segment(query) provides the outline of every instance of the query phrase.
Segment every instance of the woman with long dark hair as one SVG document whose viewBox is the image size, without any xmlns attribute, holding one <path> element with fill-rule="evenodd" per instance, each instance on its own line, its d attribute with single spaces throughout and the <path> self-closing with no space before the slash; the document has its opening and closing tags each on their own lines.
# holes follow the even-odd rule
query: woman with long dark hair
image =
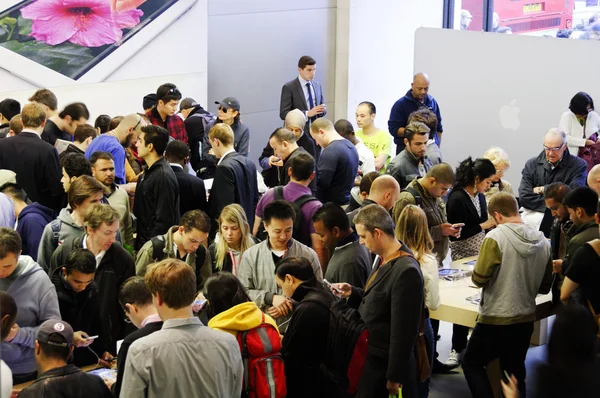
<svg viewBox="0 0 600 398">
<path fill-rule="evenodd" d="M 466 257 L 477 256 L 484 239 L 486 230 L 495 227 L 494 219 L 488 217 L 486 200 L 483 193 L 489 189 L 496 170 L 492 162 L 488 159 L 479 158 L 475 160 L 469 157 L 460 163 L 455 173 L 455 183 L 448 197 L 447 210 L 448 222 L 461 228 L 460 237 L 450 237 L 451 256 L 453 261 L 459 260 Z M 460 363 L 462 353 L 466 347 L 469 327 L 454 324 L 453 327 L 452 348 L 447 365 L 455 367 Z"/>
</svg>

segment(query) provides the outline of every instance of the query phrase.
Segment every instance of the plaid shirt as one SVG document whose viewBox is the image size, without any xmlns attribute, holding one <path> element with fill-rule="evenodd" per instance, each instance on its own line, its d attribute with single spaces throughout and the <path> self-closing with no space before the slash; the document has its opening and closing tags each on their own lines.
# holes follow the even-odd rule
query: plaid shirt
<svg viewBox="0 0 600 398">
<path fill-rule="evenodd" d="M 151 124 L 162 127 L 166 128 L 169 132 L 170 136 L 177 140 L 181 140 L 187 144 L 188 140 L 187 134 L 185 128 L 184 122 L 179 116 L 175 115 L 171 116 L 167 116 L 166 121 L 163 121 L 155 106 L 146 114 Z"/>
</svg>

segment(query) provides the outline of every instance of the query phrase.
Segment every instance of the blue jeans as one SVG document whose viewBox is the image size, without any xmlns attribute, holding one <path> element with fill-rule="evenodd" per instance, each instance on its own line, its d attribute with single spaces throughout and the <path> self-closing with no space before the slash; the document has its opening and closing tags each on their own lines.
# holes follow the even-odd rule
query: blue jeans
<svg viewBox="0 0 600 398">
<path fill-rule="evenodd" d="M 430 366 L 430 372 L 432 371 L 434 351 L 434 334 L 430 319 L 431 318 L 426 318 L 424 324 L 424 333 L 427 346 L 427 353 L 428 359 Z M 430 390 L 430 386 L 431 376 L 424 382 L 418 384 L 418 396 L 421 398 L 427 398 Z"/>
</svg>

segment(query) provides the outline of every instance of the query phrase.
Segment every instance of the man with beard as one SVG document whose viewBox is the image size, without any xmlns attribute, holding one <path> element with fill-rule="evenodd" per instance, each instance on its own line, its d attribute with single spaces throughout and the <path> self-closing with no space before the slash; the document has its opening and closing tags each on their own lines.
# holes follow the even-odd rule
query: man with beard
<svg viewBox="0 0 600 398">
<path fill-rule="evenodd" d="M 91 155 L 90 160 L 92 174 L 94 178 L 108 188 L 108 192 L 106 198 L 111 206 L 116 209 L 120 216 L 120 231 L 123 244 L 133 248 L 134 244 L 133 229 L 129 197 L 127 192 L 115 183 L 115 164 L 113 156 L 110 153 L 102 151 L 96 151 Z"/>
<path fill-rule="evenodd" d="M 401 190 L 405 188 L 416 178 L 424 177 L 429 170 L 433 167 L 431 160 L 426 156 L 427 144 L 429 137 L 430 129 L 424 124 L 420 122 L 414 122 L 406 126 L 404 133 L 405 150 L 396 155 L 387 167 L 386 174 L 392 175 L 399 182 Z"/>
<path fill-rule="evenodd" d="M 85 153 L 86 158 L 90 159 L 91 155 L 95 152 L 100 151 L 108 152 L 113 156 L 115 165 L 115 184 L 126 184 L 125 171 L 126 156 L 125 149 L 129 147 L 131 143 L 135 142 L 143 127 L 147 125 L 145 118 L 137 114 L 130 114 L 121 121 L 117 128 L 95 138 L 91 143 Z"/>
</svg>

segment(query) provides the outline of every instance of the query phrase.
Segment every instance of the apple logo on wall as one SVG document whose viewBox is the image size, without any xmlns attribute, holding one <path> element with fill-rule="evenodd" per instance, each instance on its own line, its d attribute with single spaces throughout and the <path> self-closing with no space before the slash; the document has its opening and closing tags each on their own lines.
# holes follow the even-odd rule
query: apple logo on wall
<svg viewBox="0 0 600 398">
<path fill-rule="evenodd" d="M 499 118 L 503 128 L 505 129 L 516 130 L 520 127 L 520 120 L 519 118 L 520 108 L 516 106 L 516 99 L 513 99 L 509 105 L 502 106 L 499 112 Z"/>
</svg>

